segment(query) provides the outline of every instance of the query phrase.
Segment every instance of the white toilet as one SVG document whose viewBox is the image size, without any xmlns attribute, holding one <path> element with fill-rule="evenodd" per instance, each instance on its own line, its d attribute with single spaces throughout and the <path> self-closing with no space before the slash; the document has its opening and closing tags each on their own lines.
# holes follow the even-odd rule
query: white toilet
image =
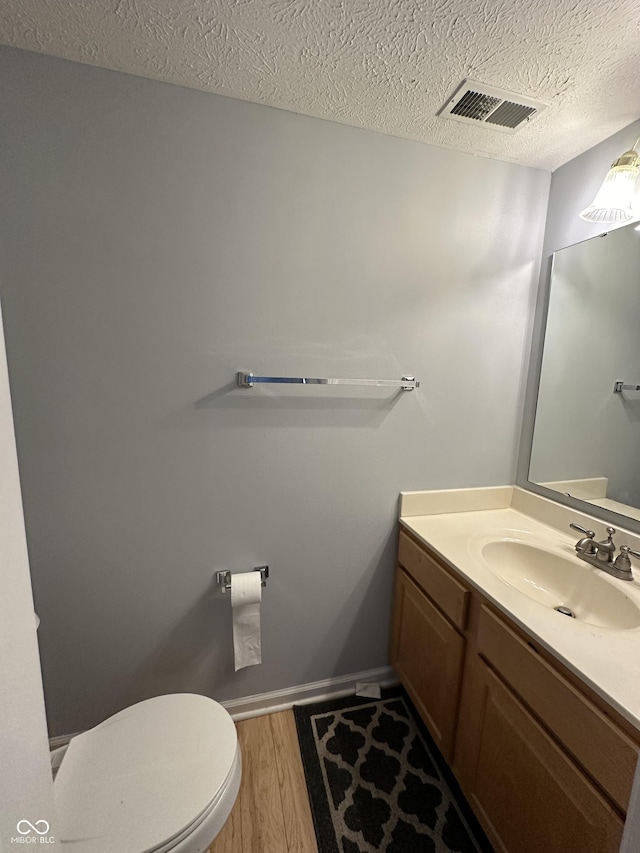
<svg viewBox="0 0 640 853">
<path fill-rule="evenodd" d="M 57 818 L 56 843 L 71 853 L 204 853 L 220 831 L 236 800 L 241 778 L 241 756 L 234 723 L 223 707 L 207 697 L 190 694 L 171 694 L 143 701 L 112 716 L 94 728 L 73 738 L 68 745 L 54 781 L 54 793 Z"/>
</svg>

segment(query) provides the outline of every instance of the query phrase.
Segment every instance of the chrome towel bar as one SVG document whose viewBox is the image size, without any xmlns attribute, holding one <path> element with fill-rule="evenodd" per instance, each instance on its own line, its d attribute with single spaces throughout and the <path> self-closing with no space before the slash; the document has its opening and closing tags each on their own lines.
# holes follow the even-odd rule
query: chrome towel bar
<svg viewBox="0 0 640 853">
<path fill-rule="evenodd" d="M 613 393 L 620 393 L 628 390 L 635 391 L 640 391 L 640 385 L 632 384 L 626 384 L 622 381 L 616 381 L 614 386 Z"/>
<path fill-rule="evenodd" d="M 237 383 L 239 387 L 252 388 L 256 384 L 291 384 L 314 385 L 340 385 L 386 387 L 397 387 L 408 392 L 420 387 L 420 382 L 412 376 L 404 376 L 399 380 L 369 379 L 323 378 L 295 377 L 279 377 L 257 376 L 250 372 L 237 372 Z"/>
</svg>

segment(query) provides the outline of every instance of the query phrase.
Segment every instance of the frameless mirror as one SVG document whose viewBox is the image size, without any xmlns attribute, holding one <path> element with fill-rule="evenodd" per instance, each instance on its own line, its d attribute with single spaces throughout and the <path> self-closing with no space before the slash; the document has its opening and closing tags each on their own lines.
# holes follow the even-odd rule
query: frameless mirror
<svg viewBox="0 0 640 853">
<path fill-rule="evenodd" d="M 640 233 L 637 222 L 556 252 L 553 258 L 528 480 L 553 491 L 640 521 Z"/>
</svg>

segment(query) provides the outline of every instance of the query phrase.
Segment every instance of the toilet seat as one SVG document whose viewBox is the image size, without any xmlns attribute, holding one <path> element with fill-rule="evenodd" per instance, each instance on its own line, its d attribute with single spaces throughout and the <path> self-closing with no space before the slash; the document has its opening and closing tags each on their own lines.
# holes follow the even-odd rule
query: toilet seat
<svg viewBox="0 0 640 853">
<path fill-rule="evenodd" d="M 72 739 L 65 754 L 54 783 L 54 795 L 58 822 L 56 835 L 59 843 L 68 844 L 73 853 L 184 853 L 206 849 L 230 812 L 239 789 L 241 761 L 235 726 L 223 707 L 209 698 L 191 694 L 173 694 L 143 701 L 116 714 L 94 728 Z"/>
<path fill-rule="evenodd" d="M 178 837 L 171 840 L 168 844 L 156 849 L 151 853 L 205 853 L 209 848 L 213 840 L 221 830 L 233 807 L 239 790 L 241 778 L 241 757 L 239 745 L 237 745 L 237 760 L 232 768 L 228 782 L 218 796 L 210 805 L 206 812 L 202 815 Z"/>
<path fill-rule="evenodd" d="M 241 778 L 241 767 L 240 750 L 238 745 L 238 762 L 234 765 L 232 777 L 229 781 L 229 787 L 225 789 L 224 796 L 212 804 L 209 810 L 198 820 L 197 824 L 190 827 L 188 832 L 171 842 L 170 846 L 152 852 L 155 853 L 205 853 L 209 848 L 214 838 L 219 834 L 233 807 L 239 790 Z"/>
</svg>

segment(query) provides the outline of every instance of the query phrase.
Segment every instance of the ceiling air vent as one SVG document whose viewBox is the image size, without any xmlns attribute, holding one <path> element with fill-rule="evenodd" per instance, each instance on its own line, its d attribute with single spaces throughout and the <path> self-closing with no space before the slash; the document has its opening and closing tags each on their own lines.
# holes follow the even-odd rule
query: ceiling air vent
<svg viewBox="0 0 640 853">
<path fill-rule="evenodd" d="M 548 105 L 539 101 L 470 80 L 465 80 L 438 113 L 439 116 L 475 125 L 483 124 L 501 132 L 514 133 L 527 123 Z"/>
</svg>

